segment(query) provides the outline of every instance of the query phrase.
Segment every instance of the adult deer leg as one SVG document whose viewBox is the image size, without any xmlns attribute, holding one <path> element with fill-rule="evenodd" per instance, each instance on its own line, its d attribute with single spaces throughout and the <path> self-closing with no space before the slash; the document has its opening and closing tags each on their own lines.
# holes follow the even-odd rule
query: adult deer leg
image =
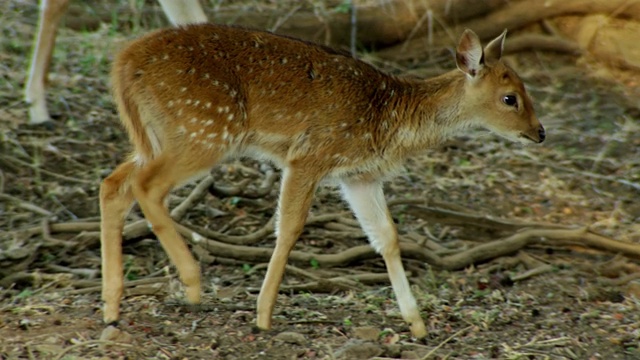
<svg viewBox="0 0 640 360">
<path fill-rule="evenodd" d="M 208 20 L 198 0 L 158 0 L 165 14 L 173 25 L 175 26 L 187 24 L 208 22 Z"/>
<path fill-rule="evenodd" d="M 68 0 L 42 0 L 41 5 L 38 31 L 36 36 L 34 49 L 32 54 L 28 78 L 26 83 L 25 92 L 25 100 L 29 106 L 29 122 L 35 124 L 43 123 L 50 120 L 49 112 L 47 111 L 45 82 L 51 59 L 55 41 L 57 30 L 61 17 L 65 13 L 68 6 Z"/>
</svg>

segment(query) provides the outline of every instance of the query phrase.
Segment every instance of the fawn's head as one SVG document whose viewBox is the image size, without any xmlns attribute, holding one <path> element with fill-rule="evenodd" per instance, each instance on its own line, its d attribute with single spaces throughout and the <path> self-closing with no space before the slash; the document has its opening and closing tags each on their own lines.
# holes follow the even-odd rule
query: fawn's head
<svg viewBox="0 0 640 360">
<path fill-rule="evenodd" d="M 466 74 L 465 104 L 471 113 L 474 123 L 508 139 L 524 143 L 542 143 L 545 138 L 545 130 L 535 115 L 531 99 L 528 95 L 520 78 L 501 58 L 506 34 L 506 30 L 499 36 L 490 42 L 483 50 L 480 41 L 474 32 L 466 29 L 459 42 L 456 53 L 457 68 Z"/>
</svg>

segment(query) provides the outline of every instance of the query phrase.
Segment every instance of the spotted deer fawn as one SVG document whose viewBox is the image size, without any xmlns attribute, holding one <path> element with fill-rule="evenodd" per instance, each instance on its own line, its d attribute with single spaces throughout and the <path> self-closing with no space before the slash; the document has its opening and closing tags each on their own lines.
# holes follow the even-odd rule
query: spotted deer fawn
<svg viewBox="0 0 640 360">
<path fill-rule="evenodd" d="M 33 124 L 40 124 L 51 120 L 47 107 L 45 82 L 53 51 L 58 25 L 68 6 L 70 0 L 41 0 L 38 30 L 34 42 L 34 46 L 27 80 L 24 91 L 25 101 L 29 107 L 29 122 Z M 207 22 L 207 18 L 199 4 L 199 0 L 158 0 L 164 12 L 172 24 L 176 25 Z"/>
<path fill-rule="evenodd" d="M 501 58 L 506 31 L 483 48 L 476 34 L 469 30 L 464 31 L 457 47 L 456 60 L 458 69 L 428 80 L 392 76 L 346 54 L 329 48 L 271 33 L 210 24 L 201 24 L 157 31 L 132 42 L 116 59 L 112 71 L 113 90 L 119 113 L 134 148 L 131 158 L 122 164 L 102 183 L 101 192 L 104 320 L 108 323 L 117 322 L 123 289 L 122 230 L 126 214 L 135 198 L 177 271 L 185 287 L 187 300 L 192 303 L 200 302 L 201 283 L 199 267 L 175 227 L 163 200 L 171 189 L 185 181 L 206 173 L 217 163 L 226 158 L 246 155 L 269 160 L 283 169 L 277 213 L 276 243 L 257 302 L 257 327 L 268 330 L 288 256 L 303 228 L 316 186 L 323 178 L 336 181 L 373 247 L 384 259 L 402 316 L 409 324 L 413 337 L 424 337 L 427 333 L 401 261 L 397 232 L 383 196 L 383 180 L 400 169 L 405 158 L 438 144 L 448 137 L 472 126 L 484 127 L 504 137 L 525 143 L 541 143 L 546 136 L 520 78 Z"/>
</svg>

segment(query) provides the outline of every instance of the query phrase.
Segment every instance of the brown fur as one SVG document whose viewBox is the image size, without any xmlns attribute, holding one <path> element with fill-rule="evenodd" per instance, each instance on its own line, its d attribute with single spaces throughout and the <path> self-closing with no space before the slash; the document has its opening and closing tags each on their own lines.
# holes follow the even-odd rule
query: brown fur
<svg viewBox="0 0 640 360">
<path fill-rule="evenodd" d="M 395 230 L 382 196 L 380 180 L 398 170 L 405 158 L 429 147 L 470 126 L 483 126 L 509 138 L 538 142 L 544 140 L 544 132 L 533 111 L 530 100 L 518 75 L 500 60 L 504 34 L 494 40 L 483 53 L 476 35 L 469 31 L 463 35 L 457 53 L 459 69 L 429 80 L 397 77 L 386 74 L 366 63 L 325 47 L 265 32 L 210 24 L 156 31 L 132 42 L 115 60 L 112 75 L 114 95 L 120 114 L 134 147 L 132 160 L 122 165 L 106 180 L 101 191 L 104 288 L 105 321 L 118 319 L 118 305 L 122 292 L 121 267 L 114 252 L 120 251 L 122 221 L 133 198 L 137 199 L 146 217 L 176 266 L 187 289 L 188 301 L 199 302 L 200 281 L 197 265 L 173 226 L 162 200 L 174 186 L 208 170 L 225 157 L 247 155 L 268 159 L 285 169 L 279 208 L 278 240 L 258 302 L 258 326 L 265 328 L 271 327 L 271 314 L 288 254 L 302 229 L 314 189 L 320 180 L 328 177 L 340 182 L 347 198 L 377 251 L 383 255 L 404 317 L 411 325 L 414 336 L 424 336 L 426 332 L 408 287 L 400 259 Z M 505 95 L 516 96 L 517 106 L 506 105 Z M 368 198 L 373 199 L 371 209 L 365 205 Z M 491 64 L 484 64 L 485 52 Z"/>
</svg>

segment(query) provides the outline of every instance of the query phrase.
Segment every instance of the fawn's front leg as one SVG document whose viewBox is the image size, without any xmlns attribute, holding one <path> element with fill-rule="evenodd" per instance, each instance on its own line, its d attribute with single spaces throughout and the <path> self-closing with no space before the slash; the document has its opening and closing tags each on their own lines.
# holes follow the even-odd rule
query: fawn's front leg
<svg viewBox="0 0 640 360">
<path fill-rule="evenodd" d="M 408 280 L 401 261 L 397 232 L 385 201 L 381 182 L 370 182 L 346 180 L 341 183 L 344 197 L 350 205 L 374 249 L 383 256 L 392 286 L 394 290 L 402 316 L 409 323 L 412 335 L 418 338 L 426 337 L 427 333 L 424 323 L 420 315 L 415 299 L 412 294 Z"/>
</svg>

